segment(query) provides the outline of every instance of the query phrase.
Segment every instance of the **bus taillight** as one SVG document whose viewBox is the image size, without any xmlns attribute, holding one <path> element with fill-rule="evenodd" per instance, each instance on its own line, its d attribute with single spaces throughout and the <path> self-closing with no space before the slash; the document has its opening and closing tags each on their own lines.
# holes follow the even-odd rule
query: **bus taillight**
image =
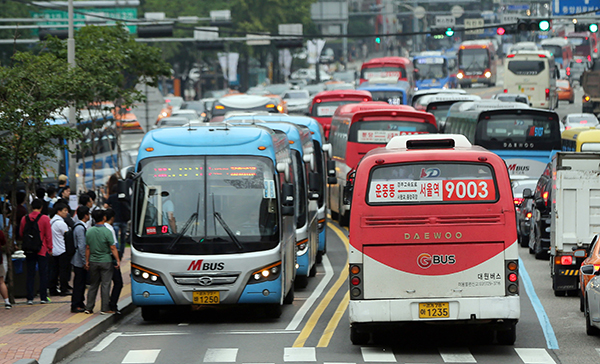
<svg viewBox="0 0 600 364">
<path fill-rule="evenodd" d="M 546 88 L 545 91 L 545 96 L 546 100 L 549 100 L 550 95 L 550 91 L 549 88 Z"/>
<path fill-rule="evenodd" d="M 362 264 L 350 264 L 350 278 L 349 276 L 350 284 L 350 300 L 357 299 L 363 299 L 363 282 L 362 278 L 363 274 L 362 269 Z"/>
<path fill-rule="evenodd" d="M 518 277 L 518 262 L 514 260 L 506 261 L 505 276 L 507 280 L 506 285 L 506 295 L 518 295 L 518 284 L 519 286 Z"/>
</svg>

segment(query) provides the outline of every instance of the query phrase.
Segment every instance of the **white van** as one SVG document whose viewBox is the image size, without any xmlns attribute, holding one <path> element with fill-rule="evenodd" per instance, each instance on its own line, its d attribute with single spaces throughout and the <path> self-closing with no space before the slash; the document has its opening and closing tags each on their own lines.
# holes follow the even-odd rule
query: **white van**
<svg viewBox="0 0 600 364">
<path fill-rule="evenodd" d="M 522 93 L 528 96 L 529 101 L 532 107 L 552 110 L 558 106 L 558 96 L 556 90 L 556 80 L 559 76 L 559 72 L 555 65 L 554 59 L 551 53 L 547 51 L 537 50 L 539 51 L 519 51 L 515 53 L 508 54 L 505 64 L 504 81 L 504 93 Z"/>
</svg>

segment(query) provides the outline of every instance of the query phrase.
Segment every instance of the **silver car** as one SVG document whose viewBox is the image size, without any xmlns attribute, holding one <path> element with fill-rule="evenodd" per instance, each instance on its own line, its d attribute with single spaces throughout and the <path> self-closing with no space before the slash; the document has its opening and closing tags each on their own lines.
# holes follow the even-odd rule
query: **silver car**
<svg viewBox="0 0 600 364">
<path fill-rule="evenodd" d="M 590 274 L 593 272 L 594 276 L 588 283 L 585 289 L 585 294 L 584 311 L 586 323 L 586 333 L 589 335 L 600 335 L 600 270 L 594 271 L 594 265 L 585 265 L 580 268 L 582 274 Z"/>
</svg>

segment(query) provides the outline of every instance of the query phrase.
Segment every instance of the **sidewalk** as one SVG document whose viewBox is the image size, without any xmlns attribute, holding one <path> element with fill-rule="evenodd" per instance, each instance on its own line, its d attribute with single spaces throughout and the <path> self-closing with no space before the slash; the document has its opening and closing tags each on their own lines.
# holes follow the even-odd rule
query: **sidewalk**
<svg viewBox="0 0 600 364">
<path fill-rule="evenodd" d="M 127 248 L 121 264 L 121 272 L 123 277 L 124 285 L 118 306 L 123 315 L 100 315 L 100 291 L 98 295 L 94 314 L 88 315 L 84 313 L 70 313 L 70 297 L 51 296 L 51 304 L 41 305 L 38 296 L 34 300 L 34 305 L 27 305 L 25 298 L 19 298 L 11 310 L 7 310 L 0 306 L 0 364 L 9 364 L 19 362 L 19 364 L 30 363 L 50 364 L 58 362 L 73 353 L 86 343 L 93 339 L 135 308 L 131 301 L 130 266 L 130 249 Z"/>
</svg>

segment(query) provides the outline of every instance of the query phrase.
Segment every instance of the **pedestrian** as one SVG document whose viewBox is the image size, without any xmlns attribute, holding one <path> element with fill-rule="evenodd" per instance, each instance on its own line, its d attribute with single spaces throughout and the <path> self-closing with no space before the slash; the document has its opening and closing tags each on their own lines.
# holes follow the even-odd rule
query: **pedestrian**
<svg viewBox="0 0 600 364">
<path fill-rule="evenodd" d="M 4 256 L 3 249 L 6 244 L 6 240 L 3 231 L 0 230 L 0 295 L 4 300 L 6 309 L 11 309 L 12 307 L 9 299 L 8 290 L 4 280 L 4 278 L 6 275 L 6 271 L 4 267 L 3 256 Z"/>
<path fill-rule="evenodd" d="M 92 199 L 92 206 L 90 209 L 90 214 L 98 208 L 98 206 L 96 202 L 97 197 L 96 193 L 92 190 L 90 190 L 85 193 Z"/>
<path fill-rule="evenodd" d="M 31 202 L 32 212 L 24 217 L 21 222 L 20 235 L 27 236 L 23 241 L 23 250 L 25 250 L 27 271 L 26 285 L 27 291 L 27 304 L 32 306 L 34 295 L 34 285 L 36 270 L 36 264 L 39 277 L 39 293 L 42 304 L 49 303 L 50 299 L 47 296 L 48 270 L 48 263 L 49 259 L 52 255 L 53 248 L 51 226 L 50 220 L 48 216 L 41 214 L 41 210 L 43 206 L 42 201 L 36 199 Z M 33 242 L 34 249 L 31 250 L 27 248 L 30 241 Z M 37 252 L 35 246 L 37 243 L 41 246 Z"/>
<path fill-rule="evenodd" d="M 88 207 L 88 211 L 91 210 L 92 206 L 93 206 L 93 202 L 90 196 L 86 194 L 82 194 L 79 198 L 79 207 L 84 206 Z M 92 225 L 92 221 L 93 220 L 89 219 L 88 220 L 85 225 L 86 225 L 86 229 L 91 227 Z M 73 218 L 74 222 L 76 223 L 80 221 L 78 217 L 78 214 L 76 213 Z"/>
<path fill-rule="evenodd" d="M 106 216 L 104 210 L 96 210 L 92 216 L 96 222 L 95 226 L 87 230 L 86 235 L 86 269 L 89 270 L 91 283 L 88 291 L 86 308 L 85 313 L 89 314 L 93 313 L 96 298 L 99 287 L 101 286 L 101 314 L 110 314 L 114 313 L 109 306 L 109 294 L 112 277 L 113 265 L 111 255 L 116 261 L 115 267 L 120 267 L 120 258 L 116 247 L 114 244 L 114 238 L 109 230 L 104 227 L 106 220 Z"/>
<path fill-rule="evenodd" d="M 120 267 L 116 265 L 116 261 L 113 259 L 112 261 L 114 266 L 112 278 L 112 288 L 110 296 L 109 305 L 110 310 L 115 312 L 117 314 L 122 314 L 118 309 L 118 302 L 123 286 L 123 281 L 121 272 Z M 113 224 L 115 220 L 115 212 L 112 208 L 108 208 L 105 212 L 107 221 L 104 226 L 110 230 L 114 240 L 115 244 L 117 243 L 117 237 L 113 228 Z M 123 255 L 119 254 L 121 260 Z"/>
<path fill-rule="evenodd" d="M 73 237 L 76 250 L 74 255 L 71 260 L 74 272 L 73 291 L 71 299 L 71 313 L 80 313 L 85 311 L 85 299 L 84 295 L 85 291 L 87 276 L 87 272 L 85 268 L 86 260 L 85 256 L 86 248 L 86 240 L 87 222 L 91 220 L 89 209 L 87 206 L 80 206 L 77 210 L 78 221 L 73 228 Z"/>
<path fill-rule="evenodd" d="M 50 213 L 51 211 L 51 210 L 58 199 L 57 195 L 57 191 L 55 187 L 53 186 L 49 186 L 47 190 L 47 196 L 45 200 L 48 202 L 48 207 Z"/>
<path fill-rule="evenodd" d="M 40 187 L 36 189 L 36 197 L 42 201 L 43 205 L 41 213 L 48 216 L 48 203 L 46 200 L 46 189 L 42 188 L 44 187 Z"/>
<path fill-rule="evenodd" d="M 50 278 L 49 283 L 50 295 L 55 295 L 66 296 L 73 293 L 69 290 L 70 270 L 70 258 L 66 252 L 65 239 L 65 234 L 70 230 L 65 220 L 68 215 L 68 207 L 60 202 L 55 205 L 55 216 L 51 219 L 52 240 L 53 244 L 52 257 L 50 264 Z"/>
<path fill-rule="evenodd" d="M 115 214 L 114 229 L 118 239 L 118 249 L 120 257 L 122 258 L 125 249 L 126 241 L 126 235 L 127 223 L 130 218 L 130 211 L 128 201 L 122 201 L 118 196 L 118 182 L 116 183 L 109 183 L 109 196 L 107 202 L 107 206 L 113 209 Z M 114 179 L 118 181 L 115 173 Z"/>
<path fill-rule="evenodd" d="M 61 173 L 58 177 L 58 188 L 59 190 L 63 188 L 68 186 L 67 181 L 68 181 L 68 177 L 66 175 L 62 174 Z"/>
<path fill-rule="evenodd" d="M 72 218 L 73 212 L 69 204 L 70 196 L 70 186 L 66 186 L 59 189 L 58 194 L 58 199 L 54 205 L 55 206 L 59 204 L 63 204 L 67 207 L 68 211 L 68 215 L 64 217 L 65 223 L 71 228 L 73 227 L 75 223 Z M 53 216 L 50 217 L 53 218 Z"/>
<path fill-rule="evenodd" d="M 20 223 L 23 217 L 28 213 L 27 209 L 24 205 L 25 200 L 26 196 L 25 192 L 19 191 L 16 196 L 16 203 L 17 201 L 16 210 L 17 232 L 18 232 L 20 232 Z M 22 235 L 18 233 L 16 238 L 20 241 L 22 240 Z"/>
</svg>

